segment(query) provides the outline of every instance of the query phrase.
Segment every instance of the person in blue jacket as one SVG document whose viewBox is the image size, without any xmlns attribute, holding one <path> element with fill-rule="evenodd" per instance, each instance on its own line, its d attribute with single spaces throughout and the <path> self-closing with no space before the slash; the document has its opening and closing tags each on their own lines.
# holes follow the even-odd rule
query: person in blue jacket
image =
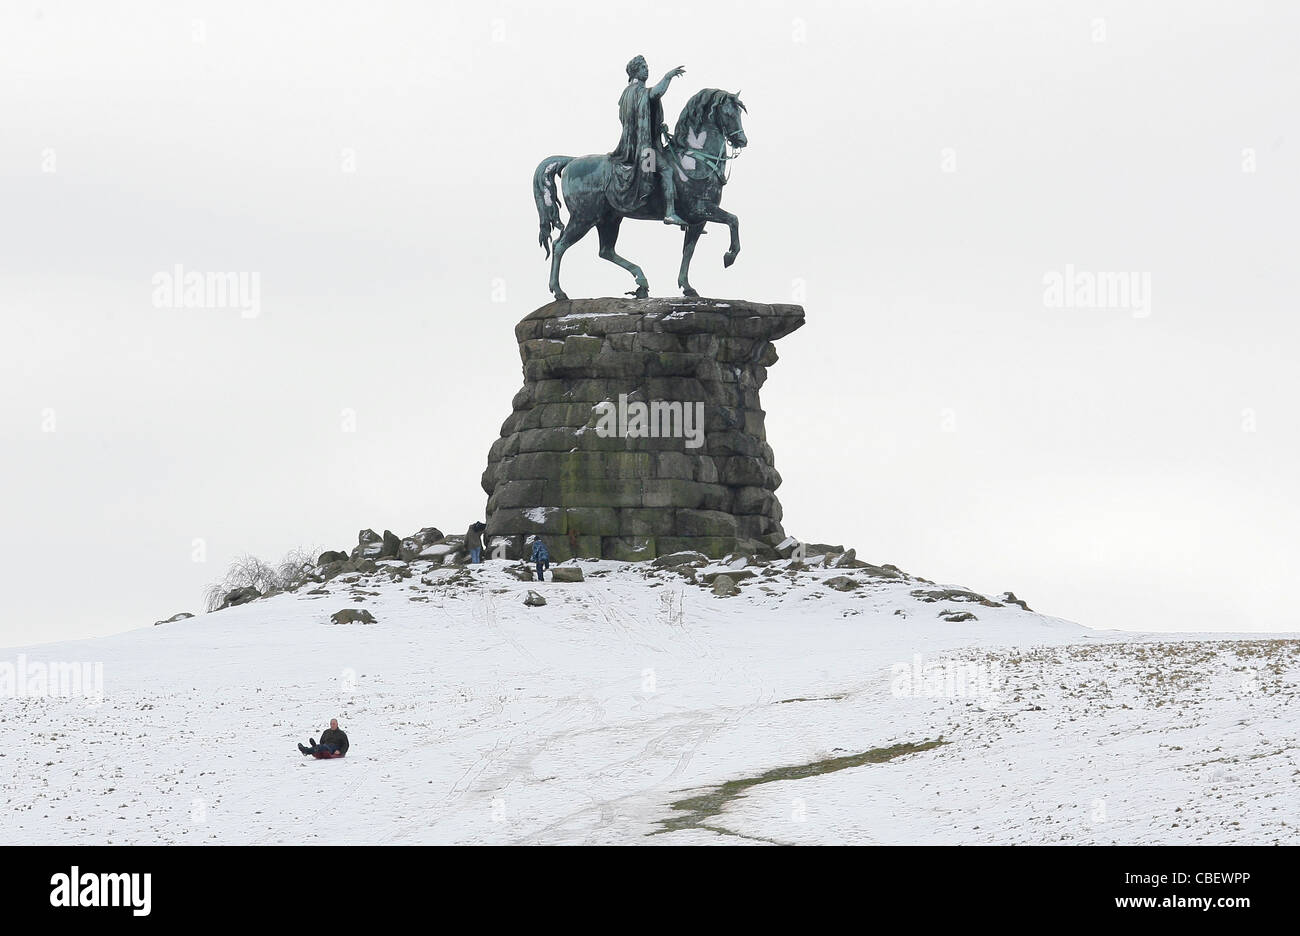
<svg viewBox="0 0 1300 936">
<path fill-rule="evenodd" d="M 543 540 L 539 537 L 534 541 L 531 554 L 531 560 L 536 563 L 537 577 L 538 582 L 543 581 L 543 572 L 550 566 L 550 561 L 549 552 Z"/>
</svg>

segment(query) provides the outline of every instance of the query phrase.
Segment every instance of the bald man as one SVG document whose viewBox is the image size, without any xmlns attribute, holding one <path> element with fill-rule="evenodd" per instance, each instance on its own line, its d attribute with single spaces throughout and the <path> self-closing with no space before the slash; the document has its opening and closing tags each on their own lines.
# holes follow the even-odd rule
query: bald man
<svg viewBox="0 0 1300 936">
<path fill-rule="evenodd" d="M 337 719 L 331 719 L 330 727 L 322 733 L 319 744 L 313 739 L 309 739 L 311 746 L 298 745 L 299 750 L 304 756 L 311 755 L 344 756 L 348 750 L 349 742 L 345 733 L 339 728 Z"/>
</svg>

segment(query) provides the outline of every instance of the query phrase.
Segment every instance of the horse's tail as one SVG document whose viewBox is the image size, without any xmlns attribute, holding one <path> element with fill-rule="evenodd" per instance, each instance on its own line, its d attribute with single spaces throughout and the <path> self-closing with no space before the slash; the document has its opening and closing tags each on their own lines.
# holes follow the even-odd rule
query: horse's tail
<svg viewBox="0 0 1300 936">
<path fill-rule="evenodd" d="M 533 179 L 533 190 L 540 223 L 539 244 L 546 252 L 546 257 L 550 258 L 551 248 L 551 228 L 563 232 L 564 228 L 559 212 L 559 198 L 554 178 L 571 162 L 574 157 L 560 156 L 553 156 L 545 159 L 536 168 Z"/>
</svg>

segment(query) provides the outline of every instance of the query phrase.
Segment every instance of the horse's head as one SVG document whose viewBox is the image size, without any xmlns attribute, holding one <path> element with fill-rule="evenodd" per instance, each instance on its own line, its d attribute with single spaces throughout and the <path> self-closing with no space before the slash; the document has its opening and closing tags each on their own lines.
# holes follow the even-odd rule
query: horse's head
<svg viewBox="0 0 1300 936">
<path fill-rule="evenodd" d="M 680 140 L 704 139 L 706 147 L 709 141 L 724 140 L 737 150 L 746 146 L 748 141 L 744 131 L 741 114 L 747 110 L 738 95 L 718 89 L 706 89 L 701 90 L 689 100 L 681 112 L 675 133 Z"/>
<path fill-rule="evenodd" d="M 719 120 L 726 139 L 736 149 L 744 148 L 747 144 L 747 138 L 743 128 L 741 113 L 747 111 L 738 94 L 728 94 L 719 106 Z"/>
</svg>

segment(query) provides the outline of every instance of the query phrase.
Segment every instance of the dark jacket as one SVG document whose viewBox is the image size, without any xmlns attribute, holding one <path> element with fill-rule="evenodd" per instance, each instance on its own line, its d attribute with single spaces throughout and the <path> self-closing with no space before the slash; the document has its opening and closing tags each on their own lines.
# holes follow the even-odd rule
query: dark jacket
<svg viewBox="0 0 1300 936">
<path fill-rule="evenodd" d="M 544 542 L 539 539 L 534 541 L 531 554 L 531 560 L 535 562 L 549 562 L 550 557 L 549 552 Z"/>
<path fill-rule="evenodd" d="M 341 754 L 346 754 L 349 744 L 346 734 L 340 729 L 327 728 L 320 737 L 319 742 L 320 746 L 331 746 L 336 747 Z"/>
<path fill-rule="evenodd" d="M 471 525 L 466 534 L 465 543 L 466 551 L 476 549 L 481 551 L 483 547 L 482 536 L 482 530 L 478 523 Z"/>
</svg>

